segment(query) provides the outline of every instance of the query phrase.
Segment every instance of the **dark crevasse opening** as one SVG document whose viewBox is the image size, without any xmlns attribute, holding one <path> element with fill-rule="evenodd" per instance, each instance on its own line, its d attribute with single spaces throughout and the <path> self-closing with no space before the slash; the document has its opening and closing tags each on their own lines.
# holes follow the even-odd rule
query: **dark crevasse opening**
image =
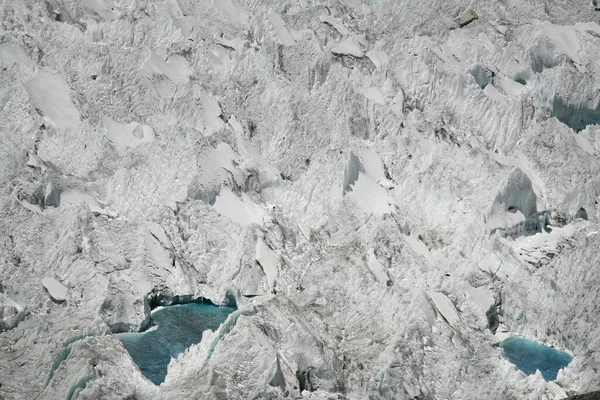
<svg viewBox="0 0 600 400">
<path fill-rule="evenodd" d="M 501 342 L 500 345 L 509 361 L 514 364 L 527 375 L 535 374 L 538 369 L 546 381 L 551 381 L 556 380 L 559 370 L 565 367 L 572 361 L 573 357 L 567 353 L 541 344 L 534 341 L 518 337 L 511 337 Z"/>
<path fill-rule="evenodd" d="M 150 314 L 152 329 L 142 333 L 121 334 L 119 338 L 142 373 L 146 377 L 156 385 L 160 385 L 166 377 L 167 367 L 171 360 L 183 352 L 192 345 L 201 342 L 203 332 L 208 329 L 215 331 L 235 309 L 230 307 L 220 307 L 206 301 L 196 300 L 186 304 L 177 304 L 157 309 Z"/>
<path fill-rule="evenodd" d="M 584 105 L 574 105 L 565 103 L 560 97 L 556 96 L 553 101 L 552 114 L 555 117 L 561 122 L 573 129 L 574 131 L 579 132 L 585 129 L 589 125 L 600 124 L 600 104 L 593 109 L 589 108 Z"/>
</svg>

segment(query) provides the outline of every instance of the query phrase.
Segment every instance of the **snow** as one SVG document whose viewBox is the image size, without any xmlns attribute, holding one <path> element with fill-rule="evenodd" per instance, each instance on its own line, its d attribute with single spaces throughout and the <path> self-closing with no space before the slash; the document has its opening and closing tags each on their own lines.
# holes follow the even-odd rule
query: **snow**
<svg viewBox="0 0 600 400">
<path fill-rule="evenodd" d="M 237 196 L 227 187 L 222 187 L 220 192 L 215 201 L 214 206 L 216 211 L 226 216 L 235 222 L 243 226 L 246 226 L 253 223 L 258 224 L 262 223 L 262 214 L 259 208 L 247 194 L 243 193 L 241 199 Z"/>
<path fill-rule="evenodd" d="M 377 259 L 374 253 L 374 249 L 370 248 L 367 252 L 367 264 L 370 270 L 376 279 L 380 282 L 384 283 L 388 281 L 388 277 L 384 266 Z"/>
<path fill-rule="evenodd" d="M 68 288 L 57 280 L 53 278 L 48 277 L 42 279 L 42 284 L 44 287 L 55 301 L 63 301 L 67 298 L 68 292 Z"/>
<path fill-rule="evenodd" d="M 292 46 L 296 44 L 296 40 L 292 36 L 289 29 L 286 27 L 285 23 L 281 17 L 275 12 L 271 10 L 268 15 L 268 17 L 275 31 L 280 42 L 285 46 Z"/>
<path fill-rule="evenodd" d="M 356 182 L 351 187 L 351 193 L 348 194 L 348 197 L 355 201 L 365 212 L 372 214 L 381 216 L 381 215 L 392 212 L 393 209 L 392 200 L 385 189 L 380 186 L 367 175 L 361 172 Z"/>
<path fill-rule="evenodd" d="M 476 287 L 468 287 L 467 291 L 471 299 L 484 314 L 494 303 L 494 300 L 490 292 L 486 288 L 482 287 L 474 288 Z"/>
<path fill-rule="evenodd" d="M 581 49 L 581 45 L 574 26 L 561 26 L 548 22 L 540 23 L 540 28 L 544 35 L 548 37 L 558 48 L 572 60 L 581 72 L 585 72 L 585 67 L 583 67 L 579 53 Z"/>
<path fill-rule="evenodd" d="M 142 66 L 141 72 L 147 76 L 151 76 L 154 74 L 164 75 L 173 82 L 182 83 L 187 83 L 192 72 L 187 61 L 183 57 L 176 55 L 171 57 L 165 61 L 157 54 L 151 51 L 150 54 Z"/>
<path fill-rule="evenodd" d="M 389 58 L 386 52 L 382 51 L 373 50 L 366 53 L 367 56 L 373 63 L 377 68 L 381 68 L 386 66 L 389 62 Z"/>
<path fill-rule="evenodd" d="M 134 122 L 127 124 L 122 124 L 117 122 L 106 116 L 102 116 L 101 120 L 105 130 L 105 136 L 118 148 L 122 150 L 129 148 L 133 149 L 143 144 L 153 142 L 155 138 L 154 133 L 151 127 Z M 137 137 L 134 133 L 136 130 L 140 131 L 142 137 Z"/>
<path fill-rule="evenodd" d="M 71 98 L 69 86 L 67 82 L 62 76 L 47 72 L 39 69 L 25 85 L 31 101 L 36 108 L 40 109 L 43 114 L 50 122 L 63 129 L 74 129 L 80 124 L 80 113 L 73 103 Z"/>
<path fill-rule="evenodd" d="M 26 66 L 30 67 L 34 67 L 35 63 L 30 59 L 22 48 L 18 46 L 12 45 L 2 44 L 0 47 L 0 66 L 6 67 L 10 66 L 15 63 L 20 63 Z"/>
<path fill-rule="evenodd" d="M 266 277 L 268 286 L 271 291 L 275 288 L 275 284 L 278 275 L 279 255 L 268 246 L 267 245 L 262 238 L 258 238 L 256 245 L 256 259 L 260 264 Z"/>
<path fill-rule="evenodd" d="M 350 37 L 338 44 L 331 49 L 331 53 L 338 55 L 349 55 L 355 57 L 360 58 L 364 56 L 364 54 L 361 49 L 359 44 L 354 38 Z"/>
<path fill-rule="evenodd" d="M 224 121 L 219 117 L 223 114 L 216 98 L 206 93 L 202 93 L 200 97 L 202 107 L 201 116 L 208 129 L 204 134 L 205 136 L 209 136 L 216 132 L 220 131 L 224 126 Z"/>
<path fill-rule="evenodd" d="M 458 314 L 454 305 L 450 299 L 444 294 L 438 292 L 428 291 L 427 294 L 433 302 L 440 313 L 448 323 L 452 326 L 456 326 L 460 321 Z"/>
</svg>

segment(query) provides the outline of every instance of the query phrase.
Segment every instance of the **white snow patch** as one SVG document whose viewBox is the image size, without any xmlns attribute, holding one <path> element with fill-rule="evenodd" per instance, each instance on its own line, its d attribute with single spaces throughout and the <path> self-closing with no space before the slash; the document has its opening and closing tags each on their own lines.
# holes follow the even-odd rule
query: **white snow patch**
<svg viewBox="0 0 600 400">
<path fill-rule="evenodd" d="M 212 0 L 212 3 L 215 8 L 222 12 L 226 15 L 232 20 L 242 25 L 246 25 L 249 21 L 250 17 L 250 13 L 246 9 L 239 5 L 236 1 L 232 0 Z"/>
<path fill-rule="evenodd" d="M 514 98 L 517 98 L 524 94 L 527 90 L 526 86 L 523 85 L 511 79 L 505 77 L 501 77 L 501 79 L 496 80 L 501 88 L 505 94 Z"/>
<path fill-rule="evenodd" d="M 34 106 L 42 111 L 45 117 L 52 123 L 60 128 L 69 129 L 76 128 L 80 122 L 80 113 L 71 101 L 70 90 L 68 83 L 62 76 L 53 74 L 38 70 L 30 80 L 25 85 L 27 91 Z"/>
<path fill-rule="evenodd" d="M 214 150 L 213 154 L 220 166 L 231 173 L 233 176 L 235 181 L 238 185 L 242 185 L 244 182 L 244 175 L 235 165 L 239 163 L 238 157 L 234 151 L 231 146 L 221 141 Z"/>
<path fill-rule="evenodd" d="M 100 117 L 105 130 L 105 135 L 118 149 L 135 148 L 145 143 L 149 143 L 153 142 L 155 138 L 153 129 L 145 124 L 143 126 L 136 122 L 132 122 L 128 124 L 121 124 L 104 115 Z M 143 136 L 139 138 L 134 135 L 134 131 L 139 128 Z"/>
<path fill-rule="evenodd" d="M 494 85 L 490 84 L 488 84 L 483 90 L 484 94 L 493 100 L 498 102 L 501 103 L 505 103 L 507 100 L 505 96 L 501 93 L 498 90 Z"/>
<path fill-rule="evenodd" d="M 222 111 L 218 103 L 217 99 L 210 95 L 206 93 L 202 93 L 200 97 L 201 105 L 202 105 L 201 116 L 208 128 L 204 133 L 205 136 L 209 136 L 216 132 L 220 130 L 224 127 L 224 123 L 220 116 L 222 115 Z"/>
<path fill-rule="evenodd" d="M 389 279 L 384 266 L 377 259 L 374 253 L 374 249 L 370 248 L 367 253 L 368 257 L 367 262 L 369 268 L 377 280 L 380 282 L 386 283 Z"/>
<path fill-rule="evenodd" d="M 586 152 L 591 155 L 595 155 L 595 150 L 591 143 L 590 143 L 586 137 L 580 134 L 572 133 L 574 137 L 576 143 L 580 148 Z"/>
<path fill-rule="evenodd" d="M 368 87 L 370 88 L 360 89 L 359 92 L 368 99 L 378 104 L 383 105 L 385 104 L 385 99 L 383 94 L 378 88 L 374 87 Z"/>
<path fill-rule="evenodd" d="M 299 222 L 298 225 L 299 228 L 304 237 L 308 240 L 310 240 L 311 234 L 311 230 L 308 226 L 301 222 Z"/>
<path fill-rule="evenodd" d="M 256 246 L 256 252 L 255 258 L 260 264 L 267 278 L 267 280 L 270 290 L 273 290 L 275 281 L 277 279 L 278 273 L 279 255 L 274 251 L 268 247 L 262 238 L 258 238 Z"/>
<path fill-rule="evenodd" d="M 229 48 L 233 49 L 237 51 L 242 51 L 244 48 L 247 42 L 243 39 L 241 38 L 227 39 L 223 37 L 218 37 L 214 39 L 216 43 Z"/>
<path fill-rule="evenodd" d="M 348 29 L 335 18 L 331 16 L 325 15 L 324 15 L 319 18 L 321 22 L 329 25 L 335 28 L 341 35 L 346 36 L 350 35 L 351 33 Z"/>
<path fill-rule="evenodd" d="M 485 288 L 481 287 L 478 288 L 470 287 L 467 290 L 468 293 L 472 302 L 478 306 L 484 313 L 494 304 L 494 299 L 491 294 L 490 291 Z"/>
<path fill-rule="evenodd" d="M 582 62 L 578 52 L 581 50 L 581 45 L 577 36 L 576 28 L 572 26 L 562 26 L 553 24 L 549 22 L 544 22 L 540 24 L 540 28 L 544 35 L 548 37 L 557 47 L 573 61 L 580 72 L 586 72 L 585 67 L 582 66 Z"/>
<path fill-rule="evenodd" d="M 149 232 L 145 236 L 145 247 L 148 254 L 149 258 L 153 261 L 154 265 L 160 268 L 171 267 L 172 265 L 170 256 L 158 240 Z"/>
<path fill-rule="evenodd" d="M 385 66 L 389 63 L 389 58 L 386 52 L 373 50 L 374 51 L 370 51 L 366 54 L 368 58 L 372 61 L 376 68 L 381 68 Z"/>
<path fill-rule="evenodd" d="M 26 66 L 33 67 L 36 65 L 27 55 L 21 47 L 13 45 L 2 44 L 0 47 L 0 66 L 5 67 L 11 66 L 15 63 L 20 63 Z"/>
<path fill-rule="evenodd" d="M 514 227 L 520 223 L 524 222 L 526 219 L 521 211 L 517 210 L 518 211 L 514 212 L 507 211 L 495 214 L 488 219 L 486 223 L 486 229 L 491 231 L 497 229 L 506 229 Z"/>
<path fill-rule="evenodd" d="M 94 196 L 76 189 L 72 189 L 61 193 L 61 201 L 60 206 L 64 207 L 68 205 L 75 206 L 79 206 L 82 202 L 86 204 L 92 213 L 103 214 L 107 214 L 106 210 L 103 207 L 97 200 Z"/>
<path fill-rule="evenodd" d="M 171 249 L 173 246 L 164 229 L 161 225 L 151 221 L 147 221 L 146 226 L 149 231 L 160 243 L 163 247 Z"/>
<path fill-rule="evenodd" d="M 292 36 L 289 29 L 286 26 L 284 21 L 279 14 L 271 10 L 268 15 L 269 20 L 275 31 L 280 42 L 285 46 L 292 46 L 296 44 L 296 40 Z"/>
<path fill-rule="evenodd" d="M 372 180 L 369 176 L 361 172 L 360 171 L 359 177 L 352 187 L 352 191 L 347 196 L 354 200 L 365 212 L 374 214 L 375 215 L 384 215 L 393 211 L 392 200 L 385 189 Z"/>
<path fill-rule="evenodd" d="M 262 211 L 247 194 L 243 193 L 241 199 L 234 194 L 228 187 L 223 186 L 214 203 L 214 208 L 221 214 L 226 216 L 235 222 L 243 226 L 249 225 L 253 223 L 260 224 L 262 221 Z"/>
<path fill-rule="evenodd" d="M 57 301 L 64 301 L 68 293 L 68 288 L 57 280 L 53 278 L 42 278 L 42 283 L 52 298 Z"/>
<path fill-rule="evenodd" d="M 374 151 L 370 149 L 361 149 L 361 162 L 364 168 L 367 175 L 375 182 L 388 189 L 393 186 L 393 182 L 386 178 L 385 175 L 384 165 L 381 159 L 378 154 Z"/>
<path fill-rule="evenodd" d="M 452 327 L 459 322 L 459 318 L 458 314 L 454 305 L 451 301 L 445 294 L 431 291 L 427 291 L 428 295 L 434 303 L 436 307 L 440 313 L 446 320 Z"/>
<path fill-rule="evenodd" d="M 183 57 L 176 55 L 169 58 L 166 62 L 159 56 L 155 53 L 151 51 L 150 55 L 141 67 L 141 72 L 147 76 L 151 76 L 155 74 L 164 75 L 170 80 L 177 83 L 186 83 L 189 81 L 189 77 L 193 72 L 190 68 L 188 62 Z"/>
<path fill-rule="evenodd" d="M 243 128 L 241 124 L 239 122 L 233 114 L 229 119 L 228 122 L 230 126 L 231 126 L 235 133 L 239 134 L 239 135 L 243 134 Z"/>
<path fill-rule="evenodd" d="M 355 39 L 350 37 L 345 40 L 332 48 L 331 51 L 333 54 L 340 55 L 348 55 L 359 58 L 364 56 L 364 54 L 360 48 L 359 44 Z"/>
<path fill-rule="evenodd" d="M 426 259 L 432 263 L 433 259 L 429 250 L 425 244 L 412 236 L 404 236 L 405 241 L 407 242 L 413 251 L 417 254 L 422 256 Z"/>
</svg>

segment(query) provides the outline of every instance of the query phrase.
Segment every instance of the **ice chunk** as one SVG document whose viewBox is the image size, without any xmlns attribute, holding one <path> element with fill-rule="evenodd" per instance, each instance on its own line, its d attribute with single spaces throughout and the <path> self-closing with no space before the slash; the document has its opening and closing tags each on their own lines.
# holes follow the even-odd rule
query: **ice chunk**
<svg viewBox="0 0 600 400">
<path fill-rule="evenodd" d="M 42 278 L 42 283 L 45 288 L 48 292 L 53 300 L 60 302 L 65 300 L 68 293 L 68 288 L 57 280 L 53 278 Z"/>
<path fill-rule="evenodd" d="M 25 85 L 27 91 L 34 106 L 42 112 L 44 116 L 57 126 L 64 129 L 72 129 L 77 127 L 80 122 L 80 113 L 71 100 L 69 85 L 62 76 L 53 74 L 38 70 L 35 74 Z"/>
<path fill-rule="evenodd" d="M 348 38 L 332 48 L 331 52 L 336 55 L 348 55 L 359 58 L 363 57 L 364 55 L 357 41 L 353 38 Z"/>
<path fill-rule="evenodd" d="M 278 273 L 279 255 L 274 251 L 268 247 L 262 238 L 258 238 L 256 246 L 256 259 L 260 264 L 267 278 L 267 281 L 270 289 L 273 290 L 275 281 L 277 279 Z"/>
<path fill-rule="evenodd" d="M 427 293 L 433 302 L 440 313 L 450 325 L 455 326 L 459 321 L 459 317 L 453 303 L 451 301 L 445 294 L 437 292 L 429 291 Z"/>
</svg>

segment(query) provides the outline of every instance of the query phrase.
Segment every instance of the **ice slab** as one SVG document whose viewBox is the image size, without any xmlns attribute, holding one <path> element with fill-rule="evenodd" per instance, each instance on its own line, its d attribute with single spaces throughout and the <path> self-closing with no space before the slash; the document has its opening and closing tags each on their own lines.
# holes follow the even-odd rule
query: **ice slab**
<svg viewBox="0 0 600 400">
<path fill-rule="evenodd" d="M 35 74 L 25 85 L 27 91 L 34 106 L 41 111 L 44 116 L 52 123 L 60 128 L 67 129 L 72 129 L 77 127 L 80 122 L 80 114 L 77 108 L 73 104 L 71 99 L 69 86 L 65 79 L 61 76 L 46 72 L 42 70 L 38 70 Z"/>
<path fill-rule="evenodd" d="M 348 38 L 332 48 L 331 51 L 333 54 L 340 55 L 349 55 L 355 57 L 360 58 L 364 56 L 364 54 L 360 48 L 359 43 L 353 38 Z"/>
<path fill-rule="evenodd" d="M 278 274 L 279 255 L 274 251 L 268 247 L 262 238 L 257 239 L 255 258 L 260 264 L 267 278 L 267 281 L 270 289 L 273 290 L 275 281 L 276 281 Z"/>
<path fill-rule="evenodd" d="M 50 295 L 55 301 L 64 301 L 68 293 L 68 288 L 57 280 L 53 278 L 43 278 L 41 282 Z"/>
<path fill-rule="evenodd" d="M 379 282 L 388 282 L 389 278 L 385 270 L 385 268 L 377 259 L 374 253 L 374 249 L 370 248 L 367 253 L 368 258 L 367 260 L 367 264 L 370 270 Z"/>
<path fill-rule="evenodd" d="M 440 313 L 446 320 L 450 325 L 454 325 L 459 322 L 459 318 L 458 314 L 454 305 L 451 301 L 445 294 L 437 292 L 429 291 L 427 293 L 433 302 Z"/>
</svg>

